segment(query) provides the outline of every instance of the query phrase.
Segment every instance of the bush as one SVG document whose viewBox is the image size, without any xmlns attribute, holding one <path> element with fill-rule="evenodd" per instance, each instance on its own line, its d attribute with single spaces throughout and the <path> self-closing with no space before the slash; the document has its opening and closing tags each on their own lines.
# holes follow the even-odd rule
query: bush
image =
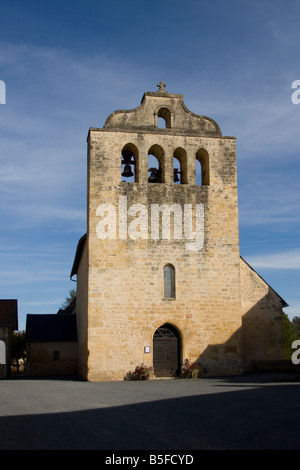
<svg viewBox="0 0 300 470">
<path fill-rule="evenodd" d="M 145 380 L 150 379 L 150 378 L 153 373 L 153 368 L 151 367 L 146 366 L 142 363 L 141 365 L 137 365 L 134 371 L 135 372 L 128 372 L 125 377 L 125 380 Z"/>
<path fill-rule="evenodd" d="M 197 378 L 203 375 L 204 371 L 204 367 L 201 362 L 196 361 L 192 362 L 191 363 L 189 359 L 185 359 L 185 360 L 182 366 L 182 376 L 185 378 Z"/>
</svg>

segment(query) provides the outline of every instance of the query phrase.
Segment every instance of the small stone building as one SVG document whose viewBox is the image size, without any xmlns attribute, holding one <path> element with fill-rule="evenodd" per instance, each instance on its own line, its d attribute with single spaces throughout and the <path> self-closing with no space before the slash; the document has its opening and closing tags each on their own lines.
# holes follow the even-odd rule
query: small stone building
<svg viewBox="0 0 300 470">
<path fill-rule="evenodd" d="M 77 278 L 76 308 L 78 339 L 78 372 L 87 380 L 119 380 L 141 363 L 153 367 L 155 376 L 173 376 L 179 374 L 183 360 L 200 361 L 209 375 L 239 374 L 251 369 L 256 360 L 281 360 L 284 354 L 283 343 L 282 308 L 286 303 L 240 256 L 238 214 L 236 157 L 236 137 L 223 136 L 217 123 L 211 118 L 195 114 L 185 107 L 182 95 L 168 93 L 160 82 L 158 92 L 145 92 L 140 105 L 135 109 L 113 112 L 107 119 L 103 128 L 90 128 L 88 135 L 87 188 L 87 232 L 79 241 L 71 274 Z"/>
<path fill-rule="evenodd" d="M 0 302 L 0 379 L 10 377 L 11 354 L 12 332 L 18 329 L 18 301 L 14 299 L 1 299 Z"/>
<path fill-rule="evenodd" d="M 26 372 L 28 376 L 71 375 L 77 374 L 77 339 L 76 318 L 76 314 L 28 314 L 26 318 L 26 337 L 27 359 L 27 370 Z"/>
</svg>

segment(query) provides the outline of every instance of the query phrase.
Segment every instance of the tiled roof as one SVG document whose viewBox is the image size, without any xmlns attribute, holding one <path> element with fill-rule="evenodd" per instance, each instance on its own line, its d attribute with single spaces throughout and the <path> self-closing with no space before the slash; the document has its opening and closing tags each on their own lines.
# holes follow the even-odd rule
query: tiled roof
<svg viewBox="0 0 300 470">
<path fill-rule="evenodd" d="M 58 314 L 28 314 L 26 321 L 26 341 L 67 341 L 77 341 L 77 335 L 76 314 L 70 314 L 60 315 Z"/>
<path fill-rule="evenodd" d="M 18 301 L 14 299 L 0 299 L 0 326 L 10 326 L 14 329 L 12 330 L 17 330 L 18 328 Z"/>
</svg>

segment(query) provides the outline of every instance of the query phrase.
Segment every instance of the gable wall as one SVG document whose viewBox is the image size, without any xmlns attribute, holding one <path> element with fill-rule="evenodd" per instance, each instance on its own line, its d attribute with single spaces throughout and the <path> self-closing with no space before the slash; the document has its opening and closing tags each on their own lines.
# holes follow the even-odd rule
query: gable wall
<svg viewBox="0 0 300 470">
<path fill-rule="evenodd" d="M 284 360 L 283 326 L 282 321 L 282 300 L 270 287 L 267 283 L 263 281 L 253 269 L 241 258 L 241 295 L 243 334 L 243 349 L 244 369 L 249 371 L 253 369 L 253 365 L 255 361 L 264 360 Z"/>
</svg>

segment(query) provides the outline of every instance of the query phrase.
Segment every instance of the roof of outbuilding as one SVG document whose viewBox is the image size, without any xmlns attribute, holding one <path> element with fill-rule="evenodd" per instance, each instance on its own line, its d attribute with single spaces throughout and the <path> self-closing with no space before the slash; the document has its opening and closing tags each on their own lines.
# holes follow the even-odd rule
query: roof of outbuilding
<svg viewBox="0 0 300 470">
<path fill-rule="evenodd" d="M 18 328 L 18 301 L 15 299 L 0 299 L 0 326 L 9 326 L 13 328 L 13 330 L 17 330 Z"/>
<path fill-rule="evenodd" d="M 79 239 L 77 247 L 73 264 L 70 276 L 71 279 L 77 272 L 78 267 L 81 257 L 84 246 L 87 238 L 87 234 L 85 234 Z"/>
<path fill-rule="evenodd" d="M 76 314 L 70 314 L 61 315 L 57 314 L 28 314 L 26 321 L 26 341 L 30 342 L 35 341 L 50 341 L 48 342 L 57 341 L 77 341 L 77 335 Z"/>
</svg>

